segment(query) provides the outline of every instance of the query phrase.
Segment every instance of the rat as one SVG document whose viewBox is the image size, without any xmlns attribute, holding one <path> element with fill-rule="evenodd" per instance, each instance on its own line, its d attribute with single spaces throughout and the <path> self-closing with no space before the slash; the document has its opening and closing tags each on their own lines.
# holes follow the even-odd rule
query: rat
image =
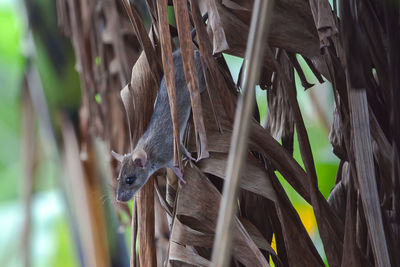
<svg viewBox="0 0 400 267">
<path fill-rule="evenodd" d="M 148 180 L 153 173 L 162 168 L 169 168 L 173 170 L 179 178 L 179 182 L 185 182 L 182 173 L 178 167 L 174 166 L 173 135 L 173 127 L 166 83 L 164 75 L 160 84 L 152 115 L 148 126 L 145 132 L 138 142 L 135 148 L 131 153 L 123 155 L 118 154 L 112 151 L 114 158 L 121 162 L 121 166 L 118 178 L 117 193 L 116 199 L 120 202 L 125 202 L 131 199 L 141 188 Z M 186 82 L 181 54 L 179 49 L 173 52 L 174 71 L 177 102 L 181 153 L 190 160 L 194 160 L 186 149 L 182 143 L 184 132 L 190 116 L 191 108 L 190 94 Z M 201 65 L 200 54 L 196 49 L 194 55 L 198 78 L 200 93 L 204 91 L 206 87 Z"/>
</svg>

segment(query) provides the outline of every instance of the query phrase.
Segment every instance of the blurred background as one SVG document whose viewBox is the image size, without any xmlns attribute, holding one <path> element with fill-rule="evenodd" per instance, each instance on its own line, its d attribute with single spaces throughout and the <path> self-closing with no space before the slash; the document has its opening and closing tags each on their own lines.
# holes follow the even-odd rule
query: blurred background
<svg viewBox="0 0 400 267">
<path fill-rule="evenodd" d="M 64 141 L 66 128 L 63 117 L 67 116 L 73 122 L 79 111 L 81 96 L 79 77 L 75 69 L 76 59 L 69 39 L 63 36 L 58 28 L 56 3 L 50 0 L 32 1 L 0 0 L 0 175 L 0 266 L 24 266 L 24 262 L 31 266 L 80 266 L 81 249 L 76 241 L 79 234 L 74 225 L 74 216 L 68 207 L 75 204 L 67 202 L 68 189 L 75 184 L 67 181 L 73 180 L 74 172 L 68 172 L 68 166 L 63 165 L 59 147 Z M 297 76 L 298 97 L 310 139 L 319 179 L 319 188 L 326 199 L 334 183 L 339 160 L 333 155 L 328 137 L 332 119 L 333 101 L 332 91 L 329 83 L 319 84 L 306 65 L 301 67 L 306 70 L 307 80 L 316 84 L 312 90 L 304 91 Z M 323 250 L 318 234 L 312 209 L 282 178 L 281 180 L 292 202 L 299 213 L 303 223 L 322 256 Z M 122 242 L 118 247 L 123 255 L 128 256 L 129 240 L 129 228 L 121 227 L 115 212 L 111 219 L 113 227 L 107 229 L 115 232 Z M 225 55 L 234 79 L 238 77 L 242 59 Z M 103 206 L 99 208 L 107 211 L 113 202 L 105 191 L 94 195 Z M 262 119 L 266 113 L 266 92 L 258 89 L 257 99 Z M 294 155 L 296 159 L 300 159 L 298 144 L 295 143 Z M 95 147 L 106 150 L 99 140 Z M 104 170 L 104 176 L 110 175 L 110 170 Z"/>
<path fill-rule="evenodd" d="M 42 83 L 52 116 L 60 109 L 76 110 L 79 106 L 80 93 L 78 76 L 73 69 L 75 59 L 68 41 L 58 33 L 54 1 L 42 1 L 36 4 L 30 3 L 38 16 L 34 20 L 37 24 L 32 29 L 36 27 L 34 41 L 28 27 L 24 1 L 0 0 L 0 7 L 0 132 L 0 225 L 0 266 L 23 266 L 25 247 L 30 247 L 30 258 L 31 266 L 77 266 L 77 259 L 65 204 L 60 189 L 61 168 L 59 158 L 55 156 L 57 149 L 44 132 L 40 129 L 36 115 L 24 118 L 24 109 L 28 106 L 23 95 L 27 93 L 26 78 L 27 69 L 33 66 L 39 71 L 40 80 L 32 79 Z M 27 155 L 26 136 L 25 132 L 28 123 L 24 123 L 27 119 L 31 121 L 29 128 L 35 132 L 33 141 L 35 146 L 33 158 L 35 163 L 30 172 L 25 159 Z"/>
</svg>

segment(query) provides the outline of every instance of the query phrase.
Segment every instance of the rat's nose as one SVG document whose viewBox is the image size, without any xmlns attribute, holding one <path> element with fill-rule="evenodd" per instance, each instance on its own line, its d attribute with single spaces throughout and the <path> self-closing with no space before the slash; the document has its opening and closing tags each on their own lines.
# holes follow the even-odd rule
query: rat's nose
<svg viewBox="0 0 400 267">
<path fill-rule="evenodd" d="M 116 200 L 118 202 L 126 202 L 128 201 L 133 197 L 134 193 L 130 191 L 117 191 Z"/>
<path fill-rule="evenodd" d="M 116 197 L 116 201 L 120 203 L 127 201 L 124 199 L 126 198 L 124 192 L 118 191 L 117 192 Z"/>
<path fill-rule="evenodd" d="M 116 201 L 122 203 L 123 202 L 119 193 L 118 195 L 117 193 L 116 197 Z"/>
</svg>

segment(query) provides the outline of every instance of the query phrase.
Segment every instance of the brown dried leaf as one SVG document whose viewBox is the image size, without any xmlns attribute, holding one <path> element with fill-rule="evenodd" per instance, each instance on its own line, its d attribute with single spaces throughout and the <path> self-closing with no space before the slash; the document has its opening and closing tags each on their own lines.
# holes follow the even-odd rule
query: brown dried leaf
<svg viewBox="0 0 400 267">
<path fill-rule="evenodd" d="M 186 0 L 174 0 L 174 5 L 180 45 L 180 50 L 181 50 L 185 76 L 186 81 L 190 95 L 192 107 L 193 118 L 195 129 L 197 152 L 197 160 L 209 157 L 207 145 L 207 139 L 203 119 L 198 77 L 194 59 L 194 52 L 191 37 L 191 33 L 188 9 Z"/>
<path fill-rule="evenodd" d="M 351 142 L 354 147 L 353 156 L 354 154 L 354 164 L 357 171 L 357 179 L 365 214 L 371 244 L 374 254 L 376 264 L 382 266 L 389 266 L 390 262 L 387 239 L 386 239 L 381 207 L 379 198 L 373 159 L 370 131 L 368 106 L 366 94 L 365 90 L 358 90 L 354 88 L 348 88 L 349 100 L 351 111 L 350 115 L 351 119 L 351 125 L 352 135 Z"/>
<path fill-rule="evenodd" d="M 275 73 L 273 76 L 272 88 L 267 91 L 268 103 L 268 112 L 264 123 L 265 127 L 277 141 L 283 140 L 281 141 L 283 146 L 292 156 L 293 152 L 294 123 L 294 120 L 291 107 L 289 101 L 288 95 L 284 87 L 283 81 Z M 282 68 L 285 72 L 285 76 L 288 78 L 290 83 L 294 86 L 295 81 L 293 68 L 289 61 L 285 53 L 278 49 L 277 52 L 277 60 Z"/>
<path fill-rule="evenodd" d="M 350 180 L 350 166 L 348 162 L 343 162 L 343 160 L 340 164 L 337 175 L 337 182 L 334 187 L 331 191 L 328 198 L 328 202 L 332 209 L 340 218 L 346 218 L 346 201 L 348 188 Z"/>
<path fill-rule="evenodd" d="M 295 69 L 298 74 L 304 90 L 308 89 L 314 85 L 315 84 L 310 84 L 307 80 L 307 79 L 296 57 L 296 54 L 288 52 L 287 51 L 287 56 L 288 56 L 292 65 Z"/>
<path fill-rule="evenodd" d="M 225 35 L 225 27 L 224 27 L 219 13 L 219 9 L 217 7 L 217 2 L 215 2 L 219 0 L 209 0 L 208 3 L 207 7 L 207 11 L 209 19 L 209 24 L 212 30 L 213 34 L 213 54 L 216 54 L 224 51 L 230 48 L 229 47 Z"/>
<path fill-rule="evenodd" d="M 181 222 L 177 216 L 174 220 L 172 232 L 171 240 L 174 242 L 191 246 L 198 246 L 202 247 L 211 248 L 213 243 L 214 237 L 213 233 L 203 229 L 204 227 L 196 225 L 195 224 L 200 224 L 200 222 L 196 221 L 189 223 L 185 222 Z M 193 224 L 196 226 L 197 230 L 190 227 L 190 224 Z M 183 218 L 186 219 L 188 218 Z M 188 221 L 190 220 L 185 220 Z"/>
<path fill-rule="evenodd" d="M 179 193 L 177 198 L 176 211 L 177 218 L 185 219 L 190 218 L 191 228 L 195 225 L 195 230 L 210 233 L 214 233 L 217 219 L 219 203 L 221 196 L 218 191 L 207 178 L 203 175 L 201 171 L 195 167 L 192 168 L 188 167 L 184 171 L 187 182 Z M 267 262 L 239 220 L 235 218 L 233 249 L 233 256 L 238 260 L 247 266 L 269 266 Z M 171 235 L 171 239 L 175 240 L 179 238 L 175 229 L 175 221 Z M 191 205 L 191 203 L 197 203 L 197 205 Z M 204 242 L 204 240 L 199 240 L 199 242 Z"/>
<path fill-rule="evenodd" d="M 147 33 L 143 23 L 138 12 L 135 7 L 130 5 L 129 0 L 123 0 L 124 5 L 133 26 L 134 30 L 149 63 L 150 67 L 151 73 L 156 84 L 159 84 L 161 80 L 161 69 L 159 61 L 157 60 L 157 56 L 152 43 Z"/>
<path fill-rule="evenodd" d="M 249 146 L 251 150 L 254 150 L 259 152 L 265 157 L 273 163 L 273 166 L 277 168 L 277 169 L 292 186 L 307 202 L 311 202 L 307 184 L 306 185 L 307 179 L 306 174 L 299 164 L 293 159 L 290 155 L 266 130 L 259 125 L 253 124 L 250 134 L 250 142 Z"/>
<path fill-rule="evenodd" d="M 171 38 L 169 28 L 168 19 L 167 0 L 160 0 L 157 5 L 159 21 L 159 29 L 162 57 L 163 66 L 169 101 L 172 121 L 173 125 L 174 147 L 174 165 L 182 169 L 182 166 L 180 152 L 180 143 L 181 145 L 180 137 L 178 116 L 177 101 L 176 91 L 175 84 L 175 80 L 174 65 L 172 53 Z"/>
<path fill-rule="evenodd" d="M 336 25 L 336 20 L 332 11 L 331 5 L 328 0 L 309 0 L 309 2 L 314 20 L 318 32 L 320 43 L 320 47 L 329 46 L 329 38 L 334 35 L 338 33 L 338 29 Z"/>
<path fill-rule="evenodd" d="M 242 1 L 244 0 L 238 1 L 226 0 L 222 0 L 222 4 L 228 8 L 237 10 L 248 11 L 252 9 L 253 3 L 255 1 L 249 0 L 251 1 Z M 241 3 L 238 3 L 239 2 Z"/>
<path fill-rule="evenodd" d="M 155 236 L 155 227 L 154 200 L 154 176 L 151 176 L 147 182 L 141 189 L 136 196 L 135 200 L 137 207 L 138 232 L 139 250 L 139 258 L 140 266 L 148 266 L 155 267 L 157 266 L 156 249 L 154 240 Z M 131 239 L 132 247 L 136 242 L 135 238 Z"/>
<path fill-rule="evenodd" d="M 172 262 L 178 261 L 178 262 L 190 264 L 195 266 L 206 267 L 210 266 L 211 264 L 212 263 L 208 260 L 200 256 L 195 252 L 189 248 L 179 244 L 172 241 L 170 241 L 169 254 L 169 261 Z M 175 264 L 171 265 L 175 267 Z M 182 265 L 177 265 L 180 266 Z"/>
<path fill-rule="evenodd" d="M 329 139 L 333 149 L 333 153 L 339 158 L 343 160 L 347 160 L 347 155 L 345 143 L 345 133 L 343 127 L 342 117 L 339 112 L 339 108 L 336 102 L 341 100 L 338 97 L 337 101 L 334 102 L 333 107 L 333 122 L 332 120 L 331 130 L 329 134 Z"/>
<path fill-rule="evenodd" d="M 274 256 L 277 256 L 275 252 L 271 246 L 267 241 L 260 231 L 251 223 L 251 221 L 243 217 L 240 217 L 239 219 L 243 226 L 249 234 L 252 239 L 259 249 L 265 250 L 267 251 Z"/>
<path fill-rule="evenodd" d="M 321 71 L 321 72 L 319 71 L 313 62 L 313 61 L 308 58 L 303 56 L 303 57 L 310 69 L 313 73 L 317 79 L 319 83 L 324 83 L 324 80 L 321 74 L 325 74 L 326 72 Z"/>
<path fill-rule="evenodd" d="M 283 238 L 287 256 L 288 266 L 324 266 L 324 264 L 301 221 L 299 216 L 285 193 L 283 188 L 273 171 L 268 167 L 268 172 L 271 178 L 272 183 L 279 199 L 276 203 L 276 210 L 281 226 L 281 232 L 275 233 L 276 234 L 278 249 L 278 257 L 281 253 L 278 241 Z"/>
<path fill-rule="evenodd" d="M 247 163 L 244 167 L 243 174 L 241 178 L 241 186 L 242 188 L 260 195 L 265 197 L 273 201 L 276 201 L 276 194 L 271 184 L 270 180 L 263 167 L 260 163 L 251 156 L 247 157 Z M 198 165 L 200 169 L 203 173 L 207 173 L 212 174 L 221 178 L 225 179 L 227 159 L 228 155 L 227 154 L 211 153 L 209 159 L 201 160 Z"/>
<path fill-rule="evenodd" d="M 352 88 L 365 88 L 367 79 L 365 72 L 366 66 L 364 65 L 370 65 L 368 54 L 364 45 L 365 41 L 357 23 L 358 17 L 357 11 L 352 7 L 352 3 L 349 1 L 340 1 L 341 27 L 341 33 L 342 37 L 341 39 L 345 58 L 344 62 L 345 62 L 344 68 L 346 72 L 347 79 L 346 79 Z"/>
<path fill-rule="evenodd" d="M 358 247 L 356 240 L 357 229 L 356 228 L 356 216 L 357 212 L 356 195 L 351 181 L 348 184 L 347 192 L 346 215 L 344 240 L 342 261 L 340 266 L 359 266 L 372 267 L 372 264 L 368 260 L 365 255 L 361 253 Z"/>
<path fill-rule="evenodd" d="M 301 54 L 307 57 L 319 56 L 318 41 L 318 37 L 312 17 L 310 7 L 306 1 L 280 0 L 282 1 L 276 1 L 273 16 L 271 23 L 271 28 L 268 40 L 270 46 L 275 47 L 283 48 L 288 51 Z M 253 1 L 233 0 L 228 1 L 216 0 L 215 4 L 219 13 L 221 21 L 229 48 L 225 52 L 238 56 L 243 57 L 246 46 Z M 271 51 L 267 48 L 265 65 L 275 70 L 276 68 Z"/>
<path fill-rule="evenodd" d="M 392 173 L 394 169 L 392 165 L 392 161 L 391 158 L 393 149 L 392 146 L 387 139 L 374 114 L 370 109 L 370 117 L 371 135 L 373 139 L 373 144 L 372 142 L 374 158 L 378 165 L 379 177 L 378 181 L 379 181 L 381 185 L 381 189 L 384 193 L 383 196 L 382 206 L 389 205 L 390 196 L 391 196 L 395 189 L 394 188 L 393 180 L 388 177 L 392 177 Z"/>
<path fill-rule="evenodd" d="M 296 97 L 296 90 L 286 78 L 284 70 L 280 69 L 279 73 L 288 94 L 290 103 L 293 110 L 300 149 L 301 156 L 307 172 L 309 187 L 309 192 L 311 197 L 311 201 L 314 211 L 320 232 L 321 238 L 323 242 L 328 261 L 334 266 L 338 266 L 340 264 L 343 247 L 342 241 L 343 235 L 343 226 L 336 214 L 333 213 L 328 204 L 318 189 L 318 182 L 313 157 L 307 133 L 301 113 Z"/>
<path fill-rule="evenodd" d="M 135 120 L 134 112 L 135 108 L 134 107 L 134 103 L 132 94 L 132 90 L 130 87 L 130 83 L 124 87 L 121 91 L 120 94 L 123 104 L 125 108 L 126 114 L 128 121 L 129 134 L 130 144 L 130 150 L 133 151 L 134 147 L 132 142 L 133 130 L 134 129 L 131 129 L 135 124 L 134 118 Z"/>
<path fill-rule="evenodd" d="M 225 111 L 225 116 L 227 116 L 231 122 L 233 121 L 234 105 L 232 97 L 226 97 L 231 96 L 230 91 L 218 65 L 216 61 L 212 56 L 212 46 L 207 33 L 206 27 L 202 19 L 199 7 L 198 6 L 198 2 L 190 0 L 192 15 L 196 31 L 199 48 L 202 60 L 203 72 L 205 79 L 210 102 L 211 102 L 211 109 L 220 133 L 222 130 L 221 119 L 222 113 L 220 112 Z M 204 120 L 210 122 L 213 120 L 208 120 Z M 205 113 L 208 109 L 203 110 Z M 208 141 L 209 143 L 211 138 L 210 137 Z"/>
<path fill-rule="evenodd" d="M 223 50 L 217 52 L 223 52 L 234 55 L 240 57 L 244 58 L 246 47 L 247 41 L 247 37 L 249 30 L 249 23 L 250 13 L 246 12 L 247 19 L 245 23 L 234 14 L 236 13 L 222 5 L 221 0 L 214 0 L 212 1 L 216 8 L 220 18 L 220 23 L 223 27 L 225 38 L 228 45 Z M 267 45 L 265 49 L 264 64 L 274 71 L 276 68 L 276 63 L 270 48 Z M 215 41 L 215 33 L 213 26 L 211 23 L 211 19 L 210 19 L 209 27 L 211 27 L 214 40 Z M 217 53 L 215 43 L 213 45 L 214 53 Z M 207 11 L 210 12 L 210 9 Z M 272 32 L 272 26 L 271 29 Z"/>
<path fill-rule="evenodd" d="M 379 6 L 374 6 L 373 2 L 368 1 L 364 4 L 358 6 L 358 18 L 360 27 L 366 40 L 363 44 L 365 44 L 368 50 L 373 66 L 376 70 L 377 80 L 380 88 L 375 90 L 373 94 L 384 103 L 377 106 L 389 105 L 390 101 L 390 96 L 389 73 L 388 54 L 381 52 L 385 50 L 385 41 L 384 32 L 381 26 L 382 24 L 378 17 L 379 11 Z M 379 120 L 381 124 L 386 116 L 383 116 Z M 364 73 L 369 76 L 373 76 L 372 72 L 368 73 Z"/>
<path fill-rule="evenodd" d="M 132 69 L 131 83 L 121 91 L 121 97 L 124 104 L 128 120 L 130 124 L 129 127 L 132 131 L 131 136 L 133 145 L 135 145 L 146 129 L 152 113 L 154 101 L 156 97 L 158 86 L 151 77 L 152 73 L 144 52 L 143 51 Z"/>
</svg>

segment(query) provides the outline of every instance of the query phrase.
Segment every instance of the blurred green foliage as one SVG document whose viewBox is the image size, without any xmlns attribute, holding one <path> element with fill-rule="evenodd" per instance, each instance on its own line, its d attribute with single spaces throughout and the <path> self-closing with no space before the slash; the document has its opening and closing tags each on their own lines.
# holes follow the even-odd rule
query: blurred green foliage
<svg viewBox="0 0 400 267">
<path fill-rule="evenodd" d="M 20 133 L 19 135 L 20 126 L 19 90 L 21 83 L 21 77 L 25 63 L 24 58 L 21 54 L 20 49 L 20 39 L 23 29 L 21 21 L 16 16 L 11 7 L 4 4 L 0 4 L 0 83 L 2 88 L 0 90 L 0 176 L 0 201 L 10 200 L 16 198 L 17 194 L 17 183 L 18 179 L 22 174 L 21 167 L 19 163 L 20 155 L 19 145 L 20 139 Z"/>
<path fill-rule="evenodd" d="M 27 63 L 24 54 L 28 49 L 25 42 L 26 31 L 25 22 L 19 1 L 0 1 L 0 145 L 0 221 L 4 222 L 0 228 L 0 266 L 22 266 L 21 247 L 22 229 L 25 214 L 23 208 L 21 190 L 25 184 L 25 180 L 22 161 L 21 106 L 20 96 L 22 91 L 25 68 Z M 35 177 L 34 195 L 31 206 L 32 218 L 31 226 L 32 232 L 32 266 L 76 266 L 76 258 L 65 208 L 62 199 L 60 191 L 57 187 L 59 164 L 55 159 L 46 158 L 43 149 L 43 144 L 38 139 L 38 154 L 40 162 L 37 166 Z M 56 75 L 43 50 L 33 59 L 39 67 L 45 91 L 53 110 L 63 107 L 78 107 L 80 96 L 79 82 L 77 73 L 73 69 L 74 60 L 71 60 L 66 72 Z M 66 97 L 62 90 L 56 90 L 70 87 Z M 60 87 L 60 80 L 65 84 Z"/>
</svg>

